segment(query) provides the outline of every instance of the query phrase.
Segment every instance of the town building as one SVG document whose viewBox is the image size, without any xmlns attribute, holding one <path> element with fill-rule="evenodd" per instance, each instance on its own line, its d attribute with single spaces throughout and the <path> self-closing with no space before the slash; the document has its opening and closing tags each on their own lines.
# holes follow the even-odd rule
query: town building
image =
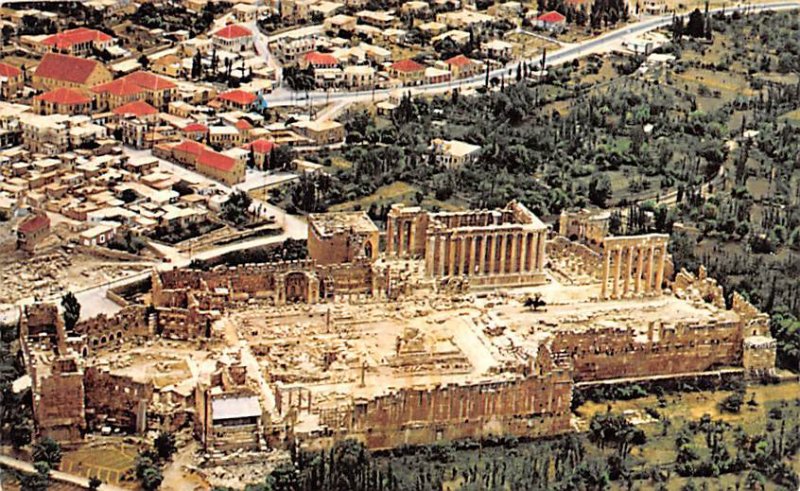
<svg viewBox="0 0 800 491">
<path fill-rule="evenodd" d="M 157 108 L 166 108 L 177 94 L 177 84 L 167 79 L 145 71 L 138 71 L 106 83 L 96 85 L 90 90 L 96 95 L 98 108 L 113 109 L 137 101 L 144 101 Z"/>
<path fill-rule="evenodd" d="M 4 100 L 10 100 L 18 96 L 24 86 L 23 75 L 22 71 L 17 67 L 4 63 L 0 63 L 0 97 Z"/>
<path fill-rule="evenodd" d="M 330 120 L 316 120 L 314 121 L 300 121 L 292 124 L 291 127 L 301 135 L 311 140 L 317 145 L 326 145 L 344 142 L 345 132 L 344 125 L 338 122 Z"/>
<path fill-rule="evenodd" d="M 254 40 L 253 34 L 251 30 L 241 25 L 232 24 L 220 29 L 213 33 L 212 38 L 213 42 L 220 48 L 235 52 L 239 52 L 252 49 Z"/>
<path fill-rule="evenodd" d="M 45 213 L 36 213 L 23 221 L 17 228 L 17 247 L 28 252 L 34 252 L 36 247 L 43 239 L 47 237 L 50 231 L 50 219 Z"/>
<path fill-rule="evenodd" d="M 40 43 L 44 50 L 59 53 L 67 54 L 75 56 L 90 56 L 96 52 L 101 52 L 106 50 L 115 44 L 115 38 L 101 31 L 84 27 L 80 27 L 63 31 L 44 38 Z"/>
<path fill-rule="evenodd" d="M 363 259 L 369 261 L 373 261 L 377 258 L 379 250 L 379 232 L 377 228 L 364 212 L 353 212 L 351 213 L 321 214 L 313 214 L 309 216 L 309 225 L 308 244 L 309 256 L 320 265 L 350 263 Z"/>
<path fill-rule="evenodd" d="M 94 60 L 54 53 L 47 53 L 36 68 L 32 77 L 32 84 L 35 88 L 43 90 L 52 90 L 60 87 L 75 88 L 86 90 L 95 85 L 106 83 L 112 81 L 112 75 L 102 64 Z"/>
<path fill-rule="evenodd" d="M 395 62 L 391 65 L 388 70 L 391 77 L 400 81 L 404 85 L 415 85 L 420 83 L 424 80 L 425 72 L 425 66 L 411 59 L 406 59 Z"/>
<path fill-rule="evenodd" d="M 480 153 L 482 147 L 457 140 L 445 140 L 437 138 L 431 141 L 430 149 L 435 156 L 436 163 L 451 170 L 457 169 L 476 160 Z"/>
<path fill-rule="evenodd" d="M 63 114 L 67 115 L 84 114 L 90 114 L 93 109 L 93 100 L 81 90 L 63 87 L 46 92 L 33 98 L 33 110 L 38 114 L 50 115 L 51 114 Z"/>
</svg>

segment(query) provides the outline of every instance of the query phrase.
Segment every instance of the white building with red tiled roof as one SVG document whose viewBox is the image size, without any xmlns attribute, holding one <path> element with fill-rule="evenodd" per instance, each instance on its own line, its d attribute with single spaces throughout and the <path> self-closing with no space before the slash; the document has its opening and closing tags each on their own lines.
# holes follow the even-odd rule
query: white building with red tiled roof
<svg viewBox="0 0 800 491">
<path fill-rule="evenodd" d="M 59 32 L 45 38 L 41 42 L 42 48 L 47 51 L 83 56 L 92 54 L 94 49 L 102 51 L 115 44 L 115 38 L 101 31 L 84 27 Z"/>
<path fill-rule="evenodd" d="M 98 96 L 98 106 L 112 109 L 137 100 L 142 100 L 158 108 L 166 107 L 172 99 L 177 89 L 177 85 L 169 79 L 144 71 L 138 71 L 112 81 L 92 87 L 92 92 Z"/>
<path fill-rule="evenodd" d="M 5 63 L 0 63 L 0 95 L 4 99 L 8 100 L 16 96 L 23 88 L 24 84 L 22 71 L 18 68 Z"/>
<path fill-rule="evenodd" d="M 246 111 L 250 110 L 257 100 L 258 98 L 256 94 L 238 89 L 234 89 L 218 95 L 217 99 L 225 108 L 236 109 Z"/>
<path fill-rule="evenodd" d="M 405 59 L 393 63 L 389 68 L 389 73 L 391 77 L 401 81 L 405 85 L 417 84 L 424 80 L 425 72 L 425 66 L 411 59 Z"/>
<path fill-rule="evenodd" d="M 75 114 L 89 114 L 92 110 L 93 99 L 83 91 L 71 88 L 61 87 L 51 91 L 35 96 L 33 100 L 33 107 L 35 112 L 39 114 L 64 114 L 68 115 Z"/>
<path fill-rule="evenodd" d="M 219 47 L 224 49 L 236 52 L 252 49 L 254 38 L 251 30 L 241 25 L 231 24 L 220 29 L 214 32 L 212 36 L 213 43 Z"/>
</svg>

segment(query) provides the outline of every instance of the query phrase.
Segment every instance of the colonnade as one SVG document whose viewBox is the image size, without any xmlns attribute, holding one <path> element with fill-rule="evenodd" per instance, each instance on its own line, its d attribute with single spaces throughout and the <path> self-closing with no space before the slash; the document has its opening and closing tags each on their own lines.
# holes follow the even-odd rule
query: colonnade
<svg viewBox="0 0 800 491">
<path fill-rule="evenodd" d="M 482 276 L 520 274 L 540 272 L 544 269 L 546 236 L 544 230 L 535 230 L 485 231 L 474 231 L 444 232 L 428 235 L 425 250 L 425 264 L 427 276 L 433 277 L 462 276 Z"/>
<path fill-rule="evenodd" d="M 657 295 L 661 293 L 667 252 L 667 240 L 634 242 L 621 237 L 620 240 L 607 239 L 604 245 L 605 249 L 604 253 L 601 280 L 601 298 L 606 299 L 610 298 L 619 299 L 629 295 L 650 294 Z M 611 288 L 609 292 L 609 282 Z"/>
<path fill-rule="evenodd" d="M 386 256 L 407 257 L 413 256 L 416 252 L 417 215 L 395 217 L 389 216 L 387 220 L 386 237 Z"/>
</svg>

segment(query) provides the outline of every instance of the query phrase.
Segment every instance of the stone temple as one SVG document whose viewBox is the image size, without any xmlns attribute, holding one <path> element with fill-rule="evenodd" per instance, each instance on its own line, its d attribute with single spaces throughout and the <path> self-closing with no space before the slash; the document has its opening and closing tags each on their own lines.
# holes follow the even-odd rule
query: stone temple
<svg viewBox="0 0 800 491">
<path fill-rule="evenodd" d="M 768 317 L 735 293 L 727 306 L 721 288 L 702 269 L 698 272 L 674 271 L 665 235 L 597 236 L 605 225 L 593 218 L 590 241 L 577 235 L 587 230 L 579 220 L 561 220 L 578 234 L 554 233 L 522 204 L 513 202 L 502 209 L 435 214 L 415 207 L 392 206 L 384 232 L 363 213 L 334 213 L 309 216 L 308 260 L 155 272 L 137 288 L 110 292 L 123 309 L 114 316 L 86 320 L 66 332 L 54 307 L 36 304 L 23 310 L 20 323 L 24 357 L 32 377 L 37 432 L 67 442 L 81 441 L 85 434 L 109 425 L 131 432 L 191 426 L 207 454 L 220 457 L 234 451 L 256 452 L 297 442 L 307 447 L 325 447 L 340 438 L 355 437 L 374 450 L 453 439 L 513 435 L 523 437 L 549 436 L 573 431 L 570 420 L 573 395 L 593 385 L 705 377 L 748 377 L 773 371 L 776 345 L 769 334 Z"/>
</svg>

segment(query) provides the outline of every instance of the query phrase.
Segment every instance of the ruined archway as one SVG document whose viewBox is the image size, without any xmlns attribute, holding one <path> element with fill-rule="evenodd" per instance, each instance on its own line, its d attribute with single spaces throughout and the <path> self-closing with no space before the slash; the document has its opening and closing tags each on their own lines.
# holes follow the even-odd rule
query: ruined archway
<svg viewBox="0 0 800 491">
<path fill-rule="evenodd" d="M 285 284 L 285 297 L 287 303 L 298 302 L 306 302 L 308 298 L 309 284 L 309 279 L 306 273 L 302 272 L 294 272 L 286 275 Z"/>
</svg>

